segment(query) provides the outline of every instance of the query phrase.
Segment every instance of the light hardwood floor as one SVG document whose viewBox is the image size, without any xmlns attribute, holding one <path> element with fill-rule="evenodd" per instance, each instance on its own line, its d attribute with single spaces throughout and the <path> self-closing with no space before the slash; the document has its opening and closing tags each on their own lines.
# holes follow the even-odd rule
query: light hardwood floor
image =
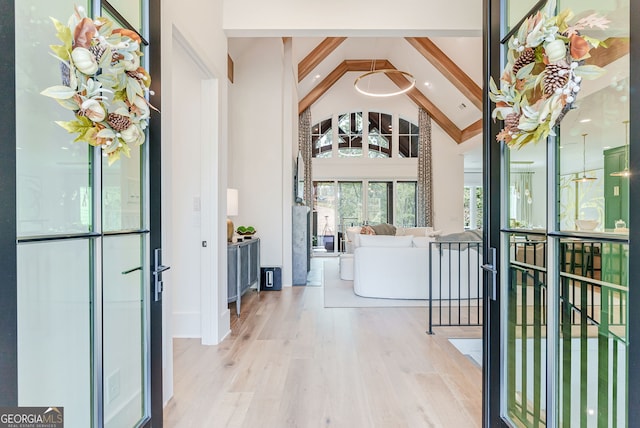
<svg viewBox="0 0 640 428">
<path fill-rule="evenodd" d="M 436 328 L 434 336 L 426 335 L 426 308 L 323 308 L 323 287 L 295 287 L 257 294 L 253 289 L 243 297 L 241 318 L 232 317 L 232 334 L 218 346 L 201 346 L 198 339 L 175 339 L 174 344 L 175 395 L 165 409 L 165 427 L 244 427 L 248 428 L 317 427 L 429 427 L 481 427 L 481 369 L 467 357 L 459 353 L 446 338 L 451 337 L 481 337 L 481 328 Z"/>
</svg>

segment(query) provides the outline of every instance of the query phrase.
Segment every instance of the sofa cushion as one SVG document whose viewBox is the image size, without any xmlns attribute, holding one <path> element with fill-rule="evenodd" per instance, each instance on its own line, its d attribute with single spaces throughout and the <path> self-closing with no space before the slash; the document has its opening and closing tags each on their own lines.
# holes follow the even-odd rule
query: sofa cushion
<svg viewBox="0 0 640 428">
<path fill-rule="evenodd" d="M 413 237 L 412 235 L 405 236 L 373 235 L 372 235 L 360 235 L 360 246 L 365 247 L 412 247 Z"/>
<path fill-rule="evenodd" d="M 436 238 L 438 241 L 449 242 L 480 241 L 483 241 L 482 229 L 478 229 L 476 230 L 469 230 L 457 233 L 454 233 L 446 235 L 442 235 Z"/>
<path fill-rule="evenodd" d="M 441 234 L 441 231 L 437 231 L 430 227 L 412 227 L 410 228 L 397 228 L 396 235 L 399 236 L 411 235 L 416 236 L 437 236 Z"/>
<path fill-rule="evenodd" d="M 373 225 L 371 226 L 375 232 L 376 235 L 396 235 L 396 227 L 393 225 L 385 223 L 381 223 L 383 224 Z"/>
<path fill-rule="evenodd" d="M 435 242 L 435 237 L 423 236 L 414 236 L 413 239 L 413 246 L 416 247 L 429 247 L 429 243 L 431 242 Z"/>
<path fill-rule="evenodd" d="M 357 247 L 360 245 L 359 239 L 361 228 L 360 226 L 354 226 L 346 229 L 347 239 L 347 243 L 350 243 L 349 247 L 351 252 Z"/>
</svg>

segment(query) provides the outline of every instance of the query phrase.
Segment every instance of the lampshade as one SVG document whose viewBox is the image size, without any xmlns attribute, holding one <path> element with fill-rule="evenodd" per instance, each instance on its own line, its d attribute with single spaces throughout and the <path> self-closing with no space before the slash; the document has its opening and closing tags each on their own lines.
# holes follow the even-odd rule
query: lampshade
<svg viewBox="0 0 640 428">
<path fill-rule="evenodd" d="M 227 191 L 227 216 L 237 216 L 239 212 L 238 207 L 238 189 L 228 188 Z"/>
</svg>

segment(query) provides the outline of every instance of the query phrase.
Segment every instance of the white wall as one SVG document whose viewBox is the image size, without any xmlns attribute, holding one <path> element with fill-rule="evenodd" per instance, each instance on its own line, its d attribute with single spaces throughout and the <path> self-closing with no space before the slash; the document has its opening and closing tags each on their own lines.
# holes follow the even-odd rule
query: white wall
<svg viewBox="0 0 640 428">
<path fill-rule="evenodd" d="M 200 333 L 204 344 L 218 342 L 229 333 L 229 312 L 227 308 L 226 231 L 226 204 L 227 166 L 227 41 L 222 29 L 222 0 L 213 0 L 206 2 L 187 0 L 179 2 L 164 1 L 162 5 L 162 105 L 163 183 L 163 246 L 165 250 L 165 265 L 172 265 L 172 253 L 181 252 L 186 256 L 201 260 L 202 268 L 200 272 L 199 307 L 188 297 L 177 303 L 200 313 Z M 172 175 L 182 171 L 173 171 L 172 154 L 180 151 L 183 135 L 179 130 L 185 126 L 200 127 L 200 196 L 201 208 L 200 235 L 197 239 L 198 246 L 191 243 L 180 248 L 174 245 L 174 234 L 181 232 L 172 225 L 173 214 L 171 189 Z M 177 286 L 175 273 L 169 270 L 165 276 L 166 286 L 164 305 L 164 387 L 165 403 L 173 394 L 172 338 L 172 294 Z M 174 40 L 180 40 L 181 45 L 190 53 L 204 79 L 197 82 L 201 89 L 201 102 L 190 99 L 174 99 L 173 93 L 183 90 L 179 60 L 174 51 Z M 202 109 L 202 120 L 184 117 L 182 113 L 196 107 Z M 208 246 L 204 248 L 198 244 L 202 241 L 208 241 Z M 193 194 L 190 207 L 193 214 Z M 190 83 L 184 82 L 185 91 Z"/>
<path fill-rule="evenodd" d="M 274 0 L 266 2 L 262 0 L 248 0 L 244 1 L 224 1 L 224 28 L 229 36 L 333 35 L 360 35 L 371 34 L 435 36 L 439 35 L 480 36 L 482 28 L 482 2 L 475 0 L 451 0 L 444 2 L 427 1 L 397 0 L 393 4 L 375 3 L 365 0 L 327 0 L 321 3 L 292 0 Z"/>
<path fill-rule="evenodd" d="M 290 74 L 290 67 L 285 67 L 283 42 L 281 38 L 263 38 L 254 40 L 241 56 L 234 58 L 234 82 L 229 91 L 229 186 L 239 189 L 239 215 L 232 219 L 236 225 L 251 225 L 255 227 L 261 240 L 261 266 L 283 266 L 283 285 L 291 285 L 291 248 L 290 244 L 291 222 L 283 221 L 291 216 L 293 176 L 292 161 L 293 146 L 291 124 L 284 121 L 285 95 L 290 110 L 291 90 L 284 91 L 285 74 Z M 285 248 L 285 235 L 288 239 L 288 244 Z"/>
</svg>

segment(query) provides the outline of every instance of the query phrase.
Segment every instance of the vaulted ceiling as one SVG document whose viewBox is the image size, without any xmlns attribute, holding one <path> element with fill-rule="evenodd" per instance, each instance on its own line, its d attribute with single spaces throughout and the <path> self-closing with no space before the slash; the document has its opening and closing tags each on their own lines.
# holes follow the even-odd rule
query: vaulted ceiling
<svg viewBox="0 0 640 428">
<path fill-rule="evenodd" d="M 366 72 L 372 69 L 395 68 L 411 73 L 416 78 L 416 87 L 403 95 L 428 112 L 436 124 L 442 128 L 455 142 L 461 143 L 481 133 L 481 112 L 482 92 L 481 88 L 482 38 L 341 38 L 294 38 L 294 51 L 298 65 L 299 83 L 298 92 L 300 96 L 299 108 L 300 112 L 331 91 L 331 87 L 342 78 L 352 79 L 348 72 Z M 400 87 L 407 82 L 400 75 L 394 75 L 394 83 Z"/>
</svg>

